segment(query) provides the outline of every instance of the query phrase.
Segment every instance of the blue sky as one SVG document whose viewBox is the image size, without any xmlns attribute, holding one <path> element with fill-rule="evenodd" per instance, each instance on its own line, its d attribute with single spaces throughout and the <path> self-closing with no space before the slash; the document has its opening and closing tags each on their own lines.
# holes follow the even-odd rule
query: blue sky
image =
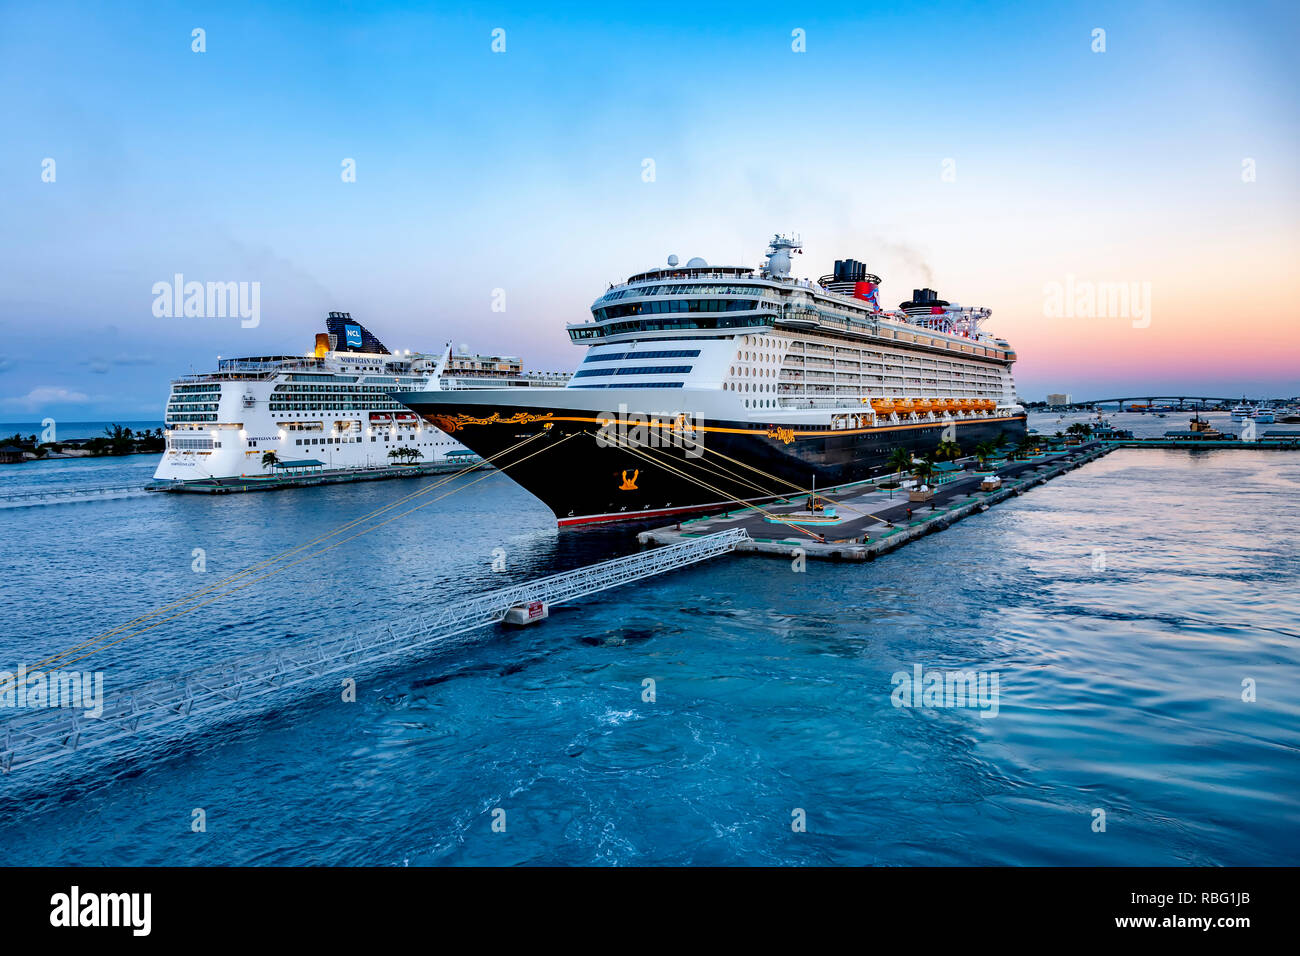
<svg viewBox="0 0 1300 956">
<path fill-rule="evenodd" d="M 0 420 L 157 416 L 172 375 L 210 368 L 217 356 L 306 350 L 328 309 L 349 310 L 393 347 L 434 350 L 445 341 L 520 355 L 531 368 L 571 367 L 579 357 L 562 326 L 581 317 L 606 284 L 676 254 L 754 265 L 773 231 L 800 232 L 809 275 L 851 255 L 882 273 L 886 303 L 899 303 L 919 284 L 995 312 L 989 326 L 1017 344 L 1022 395 L 1163 387 L 1224 392 L 1300 393 L 1293 288 L 1300 191 L 1294 4 L 830 4 L 801 9 L 749 4 L 494 6 L 485 11 L 441 4 L 78 4 L 0 5 L 0 307 L 7 345 L 0 355 Z M 1150 329 L 1116 318 L 1067 322 L 1043 316 L 1043 285 L 1066 276 L 1151 283 L 1154 306 Z M 151 287 L 178 272 L 193 280 L 261 282 L 261 325 L 245 330 L 236 319 L 155 318 Z M 1246 185 L 1238 174 L 1245 156 L 1257 165 L 1259 179 Z M 506 30 L 506 53 L 491 52 L 492 29 Z M 192 29 L 206 30 L 206 53 L 191 52 Z M 791 51 L 793 29 L 806 31 L 807 53 Z M 43 159 L 56 160 L 56 182 L 41 182 Z M 506 289 L 506 312 L 491 311 L 493 289 Z M 1093 29 L 1106 30 L 1106 53 L 1091 50 Z M 346 158 L 356 160 L 356 182 L 339 178 Z M 940 180 L 943 159 L 955 160 L 955 181 Z M 655 161 L 654 182 L 642 179 L 645 158 Z M 1251 317 L 1223 329 L 1224 312 Z"/>
</svg>

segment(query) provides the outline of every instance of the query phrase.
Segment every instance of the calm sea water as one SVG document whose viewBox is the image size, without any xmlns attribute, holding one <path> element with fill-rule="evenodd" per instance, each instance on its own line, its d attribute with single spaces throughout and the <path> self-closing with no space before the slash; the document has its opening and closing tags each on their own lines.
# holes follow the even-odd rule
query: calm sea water
<svg viewBox="0 0 1300 956">
<path fill-rule="evenodd" d="M 88 777 L 72 762 L 53 772 L 0 777 L 0 855 L 13 864 L 819 864 L 1294 864 L 1300 845 L 1300 508 L 1300 455 L 1284 452 L 1122 450 L 866 566 L 811 563 L 803 574 L 779 559 L 727 558 L 556 609 L 550 621 L 522 631 L 481 631 L 412 667 L 361 682 L 356 703 L 343 703 L 332 688 L 161 755 L 151 750 Z M 549 511 L 499 475 L 98 655 L 109 686 L 414 613 L 448 600 L 635 549 L 627 529 L 556 532 Z M 38 659 L 416 490 L 419 482 L 401 481 L 229 497 L 151 495 L 99 502 L 13 508 L 0 512 L 0 670 Z M 891 675 L 914 667 L 998 674 L 1000 710 L 896 708 Z M 151 458 L 39 463 L 51 482 L 98 484 L 152 473 Z M 190 832 L 194 808 L 207 812 L 207 833 Z M 195 547 L 205 551 L 207 576 L 191 571 Z M 507 572 L 490 570 L 494 548 L 505 549 Z M 505 809 L 506 833 L 492 832 L 493 809 Z M 791 832 L 794 810 L 806 813 L 807 833 Z M 655 680 L 656 701 L 642 701 L 644 679 Z M 1094 832 L 1095 810 L 1105 810 L 1106 832 Z M 15 477 L 0 469 L 0 494 Z"/>
</svg>

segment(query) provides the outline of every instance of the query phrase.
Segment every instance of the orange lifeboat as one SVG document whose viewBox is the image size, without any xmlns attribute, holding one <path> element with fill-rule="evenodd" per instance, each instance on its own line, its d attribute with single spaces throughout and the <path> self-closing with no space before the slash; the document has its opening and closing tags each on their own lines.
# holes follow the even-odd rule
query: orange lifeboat
<svg viewBox="0 0 1300 956">
<path fill-rule="evenodd" d="M 871 400 L 871 405 L 874 411 L 879 414 L 891 414 L 895 409 L 894 401 L 890 399 L 881 398 Z"/>
</svg>

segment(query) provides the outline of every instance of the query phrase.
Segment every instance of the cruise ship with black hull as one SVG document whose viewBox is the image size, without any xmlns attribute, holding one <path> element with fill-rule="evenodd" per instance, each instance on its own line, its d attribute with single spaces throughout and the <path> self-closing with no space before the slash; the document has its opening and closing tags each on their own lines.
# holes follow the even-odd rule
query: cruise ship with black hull
<svg viewBox="0 0 1300 956">
<path fill-rule="evenodd" d="M 698 258 L 639 273 L 609 288 L 592 306 L 592 321 L 568 325 L 570 339 L 587 349 L 583 362 L 563 389 L 393 392 L 391 396 L 470 449 L 506 468 L 510 477 L 551 507 L 561 526 L 693 514 L 864 481 L 892 470 L 888 460 L 899 446 L 919 456 L 950 440 L 968 454 L 980 441 L 1013 441 L 1027 434 L 1025 410 L 1016 397 L 1011 345 L 980 329 L 991 312 L 941 300 L 931 289 L 918 290 L 895 311 L 879 308 L 880 280 L 855 259 L 838 260 L 832 273 L 816 281 L 791 277 L 791 259 L 803 251 L 798 239 L 775 236 L 761 268 L 713 266 Z"/>
</svg>

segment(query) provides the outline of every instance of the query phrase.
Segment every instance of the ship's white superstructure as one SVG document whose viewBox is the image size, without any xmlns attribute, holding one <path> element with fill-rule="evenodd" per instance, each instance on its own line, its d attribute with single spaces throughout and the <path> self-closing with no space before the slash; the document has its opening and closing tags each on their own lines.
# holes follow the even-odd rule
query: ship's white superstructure
<svg viewBox="0 0 1300 956">
<path fill-rule="evenodd" d="M 389 467 L 397 460 L 428 464 L 471 459 L 474 453 L 390 398 L 388 393 L 413 389 L 466 389 L 565 385 L 568 374 L 524 372 L 519 358 L 458 353 L 447 347 L 440 354 L 388 350 L 347 313 L 331 312 L 327 322 L 329 332 L 317 335 L 316 349 L 306 354 L 219 359 L 216 371 L 174 379 L 165 412 L 166 448 L 153 478 L 165 481 L 267 476 L 277 470 L 316 462 L 326 469 L 357 469 Z M 390 454 L 405 449 L 400 459 Z"/>
<path fill-rule="evenodd" d="M 835 273 L 816 281 L 790 278 L 790 256 L 801 248 L 797 239 L 774 237 L 763 270 L 710 266 L 698 259 L 635 275 L 608 290 L 592 307 L 593 321 L 568 325 L 572 341 L 589 346 L 586 357 L 567 386 L 571 389 L 632 388 L 715 390 L 730 394 L 738 417 L 802 421 L 799 410 L 843 409 L 857 421 L 866 412 L 873 424 L 1022 414 L 1011 367 L 1017 357 L 1008 343 L 979 329 L 991 311 L 940 300 L 931 289 L 918 290 L 895 311 L 878 306 L 879 279 L 854 260 L 836 261 Z"/>
</svg>

